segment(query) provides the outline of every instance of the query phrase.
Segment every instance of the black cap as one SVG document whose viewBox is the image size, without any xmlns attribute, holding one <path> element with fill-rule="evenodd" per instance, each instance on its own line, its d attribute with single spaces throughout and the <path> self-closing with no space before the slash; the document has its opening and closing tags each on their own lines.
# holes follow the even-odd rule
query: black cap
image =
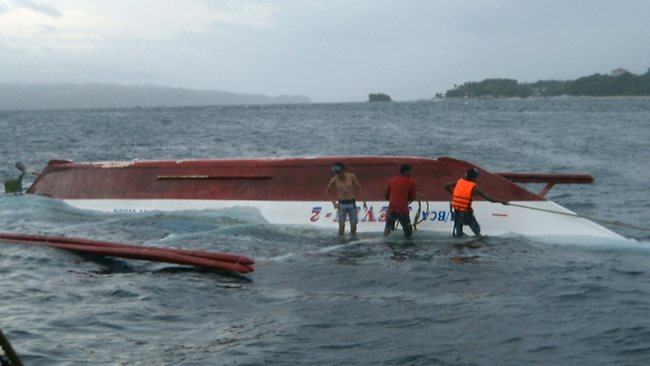
<svg viewBox="0 0 650 366">
<path fill-rule="evenodd" d="M 479 175 L 479 170 L 476 168 L 471 168 L 466 171 L 466 176 L 468 179 L 472 179 L 478 177 Z"/>
<path fill-rule="evenodd" d="M 331 171 L 335 173 L 342 172 L 344 169 L 345 171 L 345 165 L 339 161 L 331 166 Z"/>
</svg>

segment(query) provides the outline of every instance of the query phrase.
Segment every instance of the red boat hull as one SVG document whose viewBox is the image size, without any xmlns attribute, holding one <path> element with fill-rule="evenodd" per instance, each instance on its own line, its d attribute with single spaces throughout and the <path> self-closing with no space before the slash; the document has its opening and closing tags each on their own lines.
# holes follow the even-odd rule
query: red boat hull
<svg viewBox="0 0 650 366">
<path fill-rule="evenodd" d="M 93 163 L 76 163 L 69 161 L 51 161 L 30 187 L 28 193 L 56 198 L 78 208 L 121 213 L 138 213 L 152 211 L 223 209 L 238 207 L 252 208 L 268 223 L 284 225 L 307 225 L 324 228 L 338 228 L 336 212 L 324 190 L 332 176 L 330 165 L 340 161 L 358 178 L 369 207 L 368 211 L 359 212 L 359 231 L 383 232 L 385 226 L 387 205 L 384 195 L 389 178 L 399 174 L 401 164 L 411 164 L 412 175 L 417 184 L 418 200 L 411 205 L 413 221 L 420 212 L 418 230 L 450 233 L 454 221 L 449 208 L 450 194 L 442 188 L 444 184 L 462 177 L 469 168 L 476 167 L 480 170 L 479 186 L 494 198 L 514 203 L 507 206 L 479 200 L 474 202 L 475 212 L 485 235 L 519 234 L 524 235 L 583 235 L 616 238 L 622 237 L 544 198 L 544 194 L 556 183 L 590 183 L 593 179 L 587 175 L 526 174 L 518 173 L 492 173 L 467 162 L 449 158 L 437 158 L 364 156 L 360 157 L 329 157 L 307 158 L 107 162 Z M 514 182 L 547 183 L 540 194 L 532 193 Z"/>
<path fill-rule="evenodd" d="M 328 201 L 323 190 L 331 177 L 330 166 L 339 160 L 345 163 L 348 171 L 356 174 L 368 201 L 382 201 L 387 183 L 390 177 L 397 175 L 402 164 L 410 164 L 413 168 L 413 175 L 418 187 L 418 192 L 431 201 L 449 201 L 449 193 L 442 188 L 443 183 L 461 178 L 467 169 L 476 166 L 466 162 L 449 158 L 432 159 L 408 157 L 329 157 L 319 158 L 223 160 L 145 161 L 97 163 L 76 163 L 68 161 L 51 161 L 27 192 L 62 199 L 175 199 L 198 200 L 313 201 Z M 479 168 L 481 187 L 495 197 L 510 201 L 537 201 L 545 199 L 520 187 L 503 177 Z"/>
</svg>

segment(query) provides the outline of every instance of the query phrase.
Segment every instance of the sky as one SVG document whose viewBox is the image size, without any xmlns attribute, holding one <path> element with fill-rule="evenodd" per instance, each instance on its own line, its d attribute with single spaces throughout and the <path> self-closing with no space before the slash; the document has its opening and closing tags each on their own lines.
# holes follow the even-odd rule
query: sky
<svg viewBox="0 0 650 366">
<path fill-rule="evenodd" d="M 92 82 L 131 85 L 149 84 L 182 88 L 276 95 L 304 95 L 319 103 L 367 101 L 369 93 L 385 93 L 399 101 L 428 99 L 464 83 L 492 78 L 506 78 L 526 82 L 551 79 L 568 80 L 623 68 L 635 74 L 644 74 L 650 67 L 650 0 L 242 0 L 0 0 L 0 83 L 81 83 Z"/>
</svg>

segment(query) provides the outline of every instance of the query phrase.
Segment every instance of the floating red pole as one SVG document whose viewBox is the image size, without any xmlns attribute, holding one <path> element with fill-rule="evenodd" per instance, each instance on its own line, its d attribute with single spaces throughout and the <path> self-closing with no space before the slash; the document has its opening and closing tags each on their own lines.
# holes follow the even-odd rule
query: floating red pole
<svg viewBox="0 0 650 366">
<path fill-rule="evenodd" d="M 240 273 L 248 273 L 253 271 L 252 265 L 254 261 L 248 257 L 230 254 L 155 247 L 107 242 L 76 238 L 10 233 L 0 233 L 0 240 L 9 242 L 36 245 L 42 245 L 82 253 L 111 256 L 133 259 L 155 261 L 188 265 Z"/>
<path fill-rule="evenodd" d="M 147 247 L 125 244 L 109 242 L 78 238 L 32 234 L 0 233 L 0 239 L 9 239 L 34 241 L 46 243 L 52 242 L 57 243 L 66 243 L 86 245 L 102 246 L 120 248 L 156 248 L 154 247 Z M 255 262 L 248 257 L 232 254 L 179 249 L 173 248 L 158 248 L 175 253 L 198 257 L 201 257 L 246 265 L 251 265 Z"/>
</svg>

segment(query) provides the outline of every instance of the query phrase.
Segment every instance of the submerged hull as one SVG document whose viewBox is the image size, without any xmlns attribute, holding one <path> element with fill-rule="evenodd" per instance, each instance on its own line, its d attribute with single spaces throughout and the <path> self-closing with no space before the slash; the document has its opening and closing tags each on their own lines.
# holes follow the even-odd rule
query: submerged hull
<svg viewBox="0 0 650 366">
<path fill-rule="evenodd" d="M 468 168 L 476 166 L 463 161 L 447 158 L 432 159 L 411 157 L 326 157 L 322 158 L 157 161 L 78 163 L 67 161 L 51 161 L 27 192 L 60 199 L 74 207 L 118 213 L 138 213 L 150 211 L 221 209 L 236 207 L 251 207 L 269 223 L 285 225 L 307 225 L 324 228 L 338 228 L 335 210 L 323 190 L 331 177 L 330 166 L 337 161 L 345 162 L 348 171 L 357 175 L 368 203 L 368 211 L 359 210 L 359 231 L 382 232 L 388 203 L 383 198 L 388 179 L 397 174 L 402 163 L 413 166 L 413 177 L 417 183 L 418 199 L 411 206 L 413 220 L 419 211 L 417 230 L 451 233 L 453 223 L 449 206 L 449 193 L 442 188 L 443 184 L 460 178 Z M 483 201 L 474 201 L 474 211 L 485 235 L 519 234 L 533 236 L 557 236 L 576 235 L 622 239 L 619 235 L 515 184 L 512 180 L 542 182 L 576 183 L 583 177 L 551 176 L 504 174 L 494 174 L 479 168 L 481 172 L 479 185 L 492 196 L 516 204 L 507 206 Z"/>
</svg>

